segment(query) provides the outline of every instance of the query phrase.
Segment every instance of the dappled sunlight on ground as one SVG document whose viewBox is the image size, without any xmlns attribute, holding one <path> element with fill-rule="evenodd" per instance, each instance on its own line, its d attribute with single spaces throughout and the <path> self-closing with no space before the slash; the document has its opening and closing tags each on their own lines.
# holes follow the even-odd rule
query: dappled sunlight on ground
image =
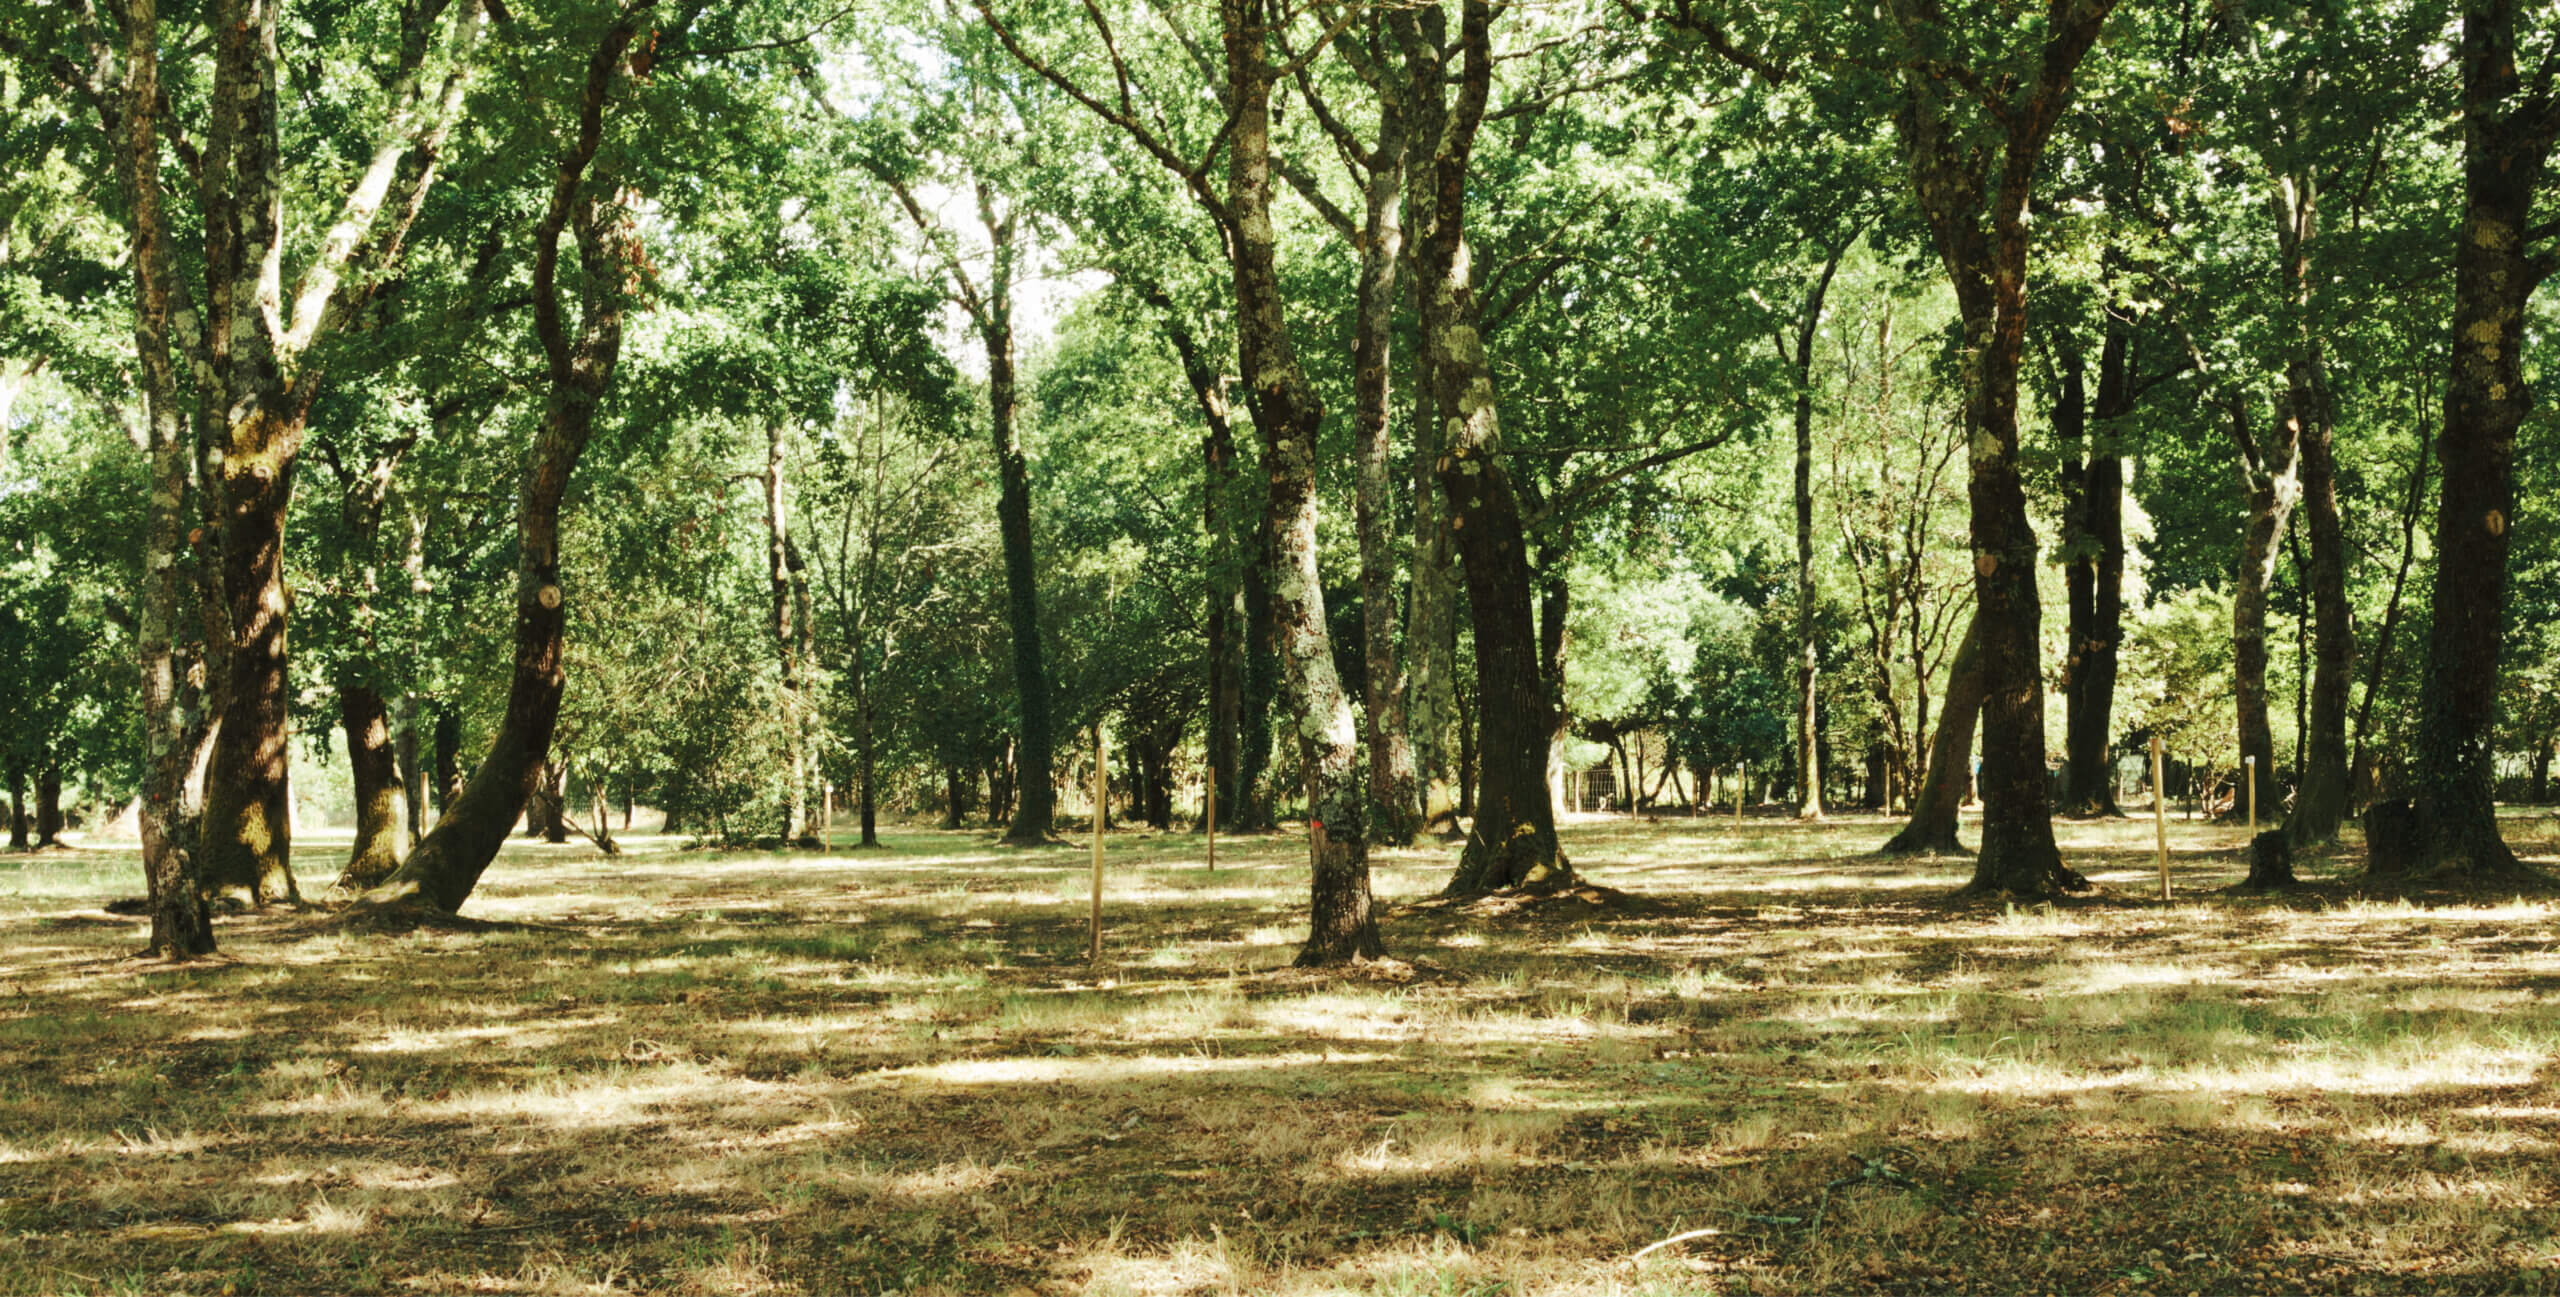
<svg viewBox="0 0 2560 1297">
<path fill-rule="evenodd" d="M 1224 839 L 1214 873 L 1196 835 L 1134 832 L 1111 839 L 1105 960 L 1084 961 L 1085 847 L 1006 851 L 984 834 L 895 829 L 885 851 L 703 854 L 642 835 L 613 860 L 582 847 L 511 846 L 467 911 L 495 926 L 387 937 L 336 930 L 284 912 L 224 918 L 221 958 L 183 969 L 125 959 L 143 927 L 99 907 L 134 888 L 131 853 L 103 847 L 0 861 L 0 1292 L 1385 1293 L 2560 1291 L 2552 1208 L 2560 1197 L 2560 906 L 2549 896 L 2364 897 L 2341 879 L 2355 852 L 2308 857 L 2299 896 L 2237 895 L 2245 827 L 2172 821 L 2174 901 L 2160 903 L 2148 820 L 2058 824 L 2065 851 L 2102 891 L 2049 907 L 1951 899 L 1970 863 L 1869 857 L 1893 825 L 1853 813 L 1816 826 L 1770 816 L 1569 819 L 1567 849 L 1604 894 L 1515 909 L 1428 905 L 1452 862 L 1441 847 L 1379 854 L 1376 883 L 1393 963 L 1335 974 L 1289 969 L 1304 919 L 1302 838 Z M 2547 856 L 2553 829 L 2537 817 L 2511 836 Z"/>
</svg>

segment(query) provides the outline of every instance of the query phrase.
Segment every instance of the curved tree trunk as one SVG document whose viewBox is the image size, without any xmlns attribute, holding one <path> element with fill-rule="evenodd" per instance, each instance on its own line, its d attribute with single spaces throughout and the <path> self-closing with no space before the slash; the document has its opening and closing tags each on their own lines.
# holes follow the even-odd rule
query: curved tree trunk
<svg viewBox="0 0 2560 1297">
<path fill-rule="evenodd" d="M 364 897 L 372 910 L 419 903 L 446 912 L 458 911 L 498 852 L 544 776 L 565 685 L 562 655 L 567 602 L 560 581 L 560 508 L 618 361 L 627 301 L 617 291 L 641 255 L 634 226 L 595 194 L 614 190 L 600 179 L 590 190 L 587 172 L 602 143 L 607 104 L 635 31 L 648 12 L 627 9 L 602 35 L 589 61 L 574 142 L 560 163 L 544 214 L 535 226 L 532 288 L 535 329 L 547 361 L 549 381 L 544 412 L 523 473 L 518 502 L 515 647 L 507 704 L 487 754 L 434 827 L 391 878 Z M 558 250 L 564 233 L 574 233 L 584 292 L 574 334 L 563 316 L 557 282 Z"/>
<path fill-rule="evenodd" d="M 1472 277 L 1465 224 L 1468 170 L 1490 90 L 1492 7 L 1484 0 L 1463 0 L 1456 50 L 1443 49 L 1436 9 L 1392 17 L 1406 53 L 1417 138 L 1437 143 L 1415 166 L 1428 169 L 1426 181 L 1413 189 L 1425 201 L 1411 216 L 1418 230 L 1417 290 L 1443 446 L 1434 467 L 1461 562 L 1475 631 L 1479 717 L 1479 777 L 1474 824 L 1447 890 L 1454 894 L 1508 888 L 1551 890 L 1572 885 L 1574 874 L 1557 838 L 1547 769 L 1558 712 L 1542 674 L 1524 513 L 1502 450 L 1493 374 L 1483 347 L 1483 318 Z M 1458 55 L 1454 98 L 1448 78 L 1450 53 Z"/>
<path fill-rule="evenodd" d="M 1222 10 L 1230 131 L 1226 201 L 1241 368 L 1259 395 L 1253 411 L 1263 445 L 1276 576 L 1272 614 L 1305 781 L 1312 871 L 1310 933 L 1295 962 L 1304 967 L 1383 955 L 1373 915 L 1361 779 L 1357 761 L 1358 720 L 1335 670 L 1318 560 L 1315 468 L 1323 410 L 1288 337 L 1271 216 L 1270 99 L 1277 70 L 1270 61 L 1272 15 L 1265 0 L 1225 0 Z"/>
<path fill-rule="evenodd" d="M 1940 717 L 1916 794 L 1911 797 L 1909 822 L 1880 849 L 1884 854 L 1968 854 L 1958 840 L 1959 812 L 1969 790 L 1975 731 L 1984 693 L 1978 618 L 1971 620 L 1951 660 Z"/>
<path fill-rule="evenodd" d="M 406 851 L 406 799 L 390 734 L 387 703 L 375 690 L 362 686 L 345 686 L 339 690 L 340 718 L 353 788 L 356 822 L 350 857 L 338 886 L 354 890 L 370 889 L 392 874 Z"/>
<path fill-rule="evenodd" d="M 2031 208 L 2040 159 L 2072 98 L 2075 71 L 2102 33 L 2114 0 L 2076 0 L 2053 7 L 2052 22 L 2036 32 L 2032 75 L 2004 78 L 1992 103 L 1913 57 L 1898 71 L 1904 102 L 1895 118 L 1914 191 L 1953 289 L 1963 330 L 1970 515 L 1982 697 L 1982 843 L 1968 891 L 2038 896 L 2086 884 L 2062 863 L 2052 834 L 2042 698 L 2036 537 L 2027 519 L 2018 440 L 2018 380 L 2026 320 Z M 1942 50 L 1948 38 L 1945 15 L 1922 0 L 1888 0 L 1886 7 L 1905 50 Z"/>
</svg>

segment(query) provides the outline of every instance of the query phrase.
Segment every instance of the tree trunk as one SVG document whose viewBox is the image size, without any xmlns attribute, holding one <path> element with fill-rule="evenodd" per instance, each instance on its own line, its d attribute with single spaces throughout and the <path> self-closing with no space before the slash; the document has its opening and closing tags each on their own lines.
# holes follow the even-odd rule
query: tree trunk
<svg viewBox="0 0 2560 1297">
<path fill-rule="evenodd" d="M 459 767 L 461 736 L 458 716 L 449 704 L 438 704 L 434 723 L 432 784 L 435 806 L 440 819 L 460 795 L 463 786 Z"/>
<path fill-rule="evenodd" d="M 2113 701 L 2122 631 L 2123 581 L 2126 553 L 2123 525 L 2123 474 L 2118 429 L 2133 407 L 2131 321 L 2113 307 L 2105 309 L 2096 398 L 2081 419 L 2080 358 L 2075 344 L 2064 347 L 2065 395 L 2056 412 L 2055 432 L 2064 441 L 2061 471 L 2065 500 L 2064 567 L 2069 600 L 2069 642 L 2064 673 L 2066 697 L 2066 755 L 2061 812 L 2073 816 L 2119 816 L 2112 759 Z"/>
<path fill-rule="evenodd" d="M 403 790 L 404 824 L 407 842 L 415 842 L 422 832 L 423 806 L 425 800 L 427 781 L 426 771 L 421 759 L 419 729 L 422 719 L 420 700 L 414 692 L 402 696 L 400 721 L 395 730 L 394 753 L 396 771 Z"/>
<path fill-rule="evenodd" d="M 389 727 L 387 704 L 377 691 L 363 686 L 343 686 L 339 691 L 341 721 L 354 796 L 356 827 L 348 863 L 338 885 L 351 890 L 367 890 L 387 878 L 398 866 L 405 851 L 406 806 Z"/>
<path fill-rule="evenodd" d="M 956 830 L 963 827 L 964 803 L 964 779 L 961 766 L 955 763 L 946 763 L 944 767 L 945 799 L 944 812 L 938 827 L 948 830 Z"/>
<path fill-rule="evenodd" d="M 30 819 L 25 810 L 26 772 L 23 763 L 14 762 L 8 767 L 7 776 L 9 788 L 9 828 L 8 849 L 15 852 L 24 852 L 32 849 L 29 835 Z"/>
<path fill-rule="evenodd" d="M 1452 748 L 1457 721 L 1455 696 L 1456 600 L 1454 541 L 1448 529 L 1446 507 L 1437 486 L 1435 465 L 1441 453 L 1441 434 L 1430 384 L 1427 348 L 1416 347 L 1413 354 L 1412 542 L 1410 556 L 1410 609 L 1405 633 L 1410 670 L 1408 731 L 1412 737 L 1425 833 L 1446 840 L 1463 840 L 1459 819 L 1464 794 Z"/>
<path fill-rule="evenodd" d="M 280 393 L 251 398 L 261 411 L 233 423 L 221 469 L 223 583 L 231 628 L 227 704 L 215 736 L 204 815 L 203 838 L 211 878 L 217 887 L 243 887 L 255 905 L 301 900 L 290 863 L 291 825 L 289 770 L 290 687 L 286 638 L 287 598 L 283 577 L 283 541 L 291 490 L 292 460 L 301 439 L 300 419 L 272 412 L 268 402 L 287 403 Z"/>
<path fill-rule="evenodd" d="M 1295 961 L 1302 966 L 1326 965 L 1384 954 L 1372 913 L 1365 812 L 1357 756 L 1358 719 L 1336 673 L 1318 561 L 1316 463 L 1323 410 L 1288 337 L 1271 214 L 1270 101 L 1276 70 L 1270 62 L 1269 0 L 1224 0 L 1222 10 L 1229 116 L 1227 209 L 1241 370 L 1258 394 L 1253 413 L 1263 444 L 1276 575 L 1272 612 L 1305 782 L 1312 870 L 1310 935 Z"/>
<path fill-rule="evenodd" d="M 589 63 L 573 142 L 557 169 L 548 203 L 533 232 L 532 294 L 535 329 L 546 359 L 549 379 L 544 410 L 523 474 L 518 504 L 515 645 L 507 704 L 487 754 L 440 820 L 389 881 L 366 895 L 365 907 L 377 910 L 417 903 L 450 913 L 464 904 L 543 780 L 565 685 L 561 659 L 567 606 L 560 580 L 560 508 L 618 362 L 627 300 L 615 287 L 637 278 L 643 255 L 634 221 L 598 194 L 617 190 L 601 176 L 590 189 L 586 172 L 603 142 L 605 110 L 629 44 L 648 10 L 625 10 L 603 33 Z M 563 317 L 557 281 L 558 250 L 564 233 L 573 233 L 581 265 L 582 303 L 574 333 Z"/>
<path fill-rule="evenodd" d="M 1968 891 L 2036 895 L 2085 886 L 2085 879 L 2062 865 L 2052 834 L 2042 699 L 2036 538 L 2027 518 L 2018 440 L 2018 375 L 2026 325 L 2031 206 L 2040 159 L 2072 96 L 2072 77 L 2105 25 L 2113 0 L 2078 0 L 2054 7 L 2053 21 L 2039 31 L 2034 75 L 2000 79 L 1999 101 L 1986 105 L 1969 89 L 1914 57 L 1899 66 L 1905 102 L 1895 117 L 1916 196 L 1954 291 L 1963 331 L 1970 504 L 1981 699 L 1983 842 Z M 1938 10 L 1920 0 L 1888 0 L 1887 7 L 1906 48 L 1939 50 L 1947 39 Z"/>
<path fill-rule="evenodd" d="M 2531 772 L 2530 801 L 2534 804 L 2539 805 L 2548 803 L 2549 776 L 2554 753 L 2554 739 L 2546 733 L 2533 750 Z"/>
<path fill-rule="evenodd" d="M 1363 736 L 1368 758 L 1368 812 L 1370 841 L 1393 848 L 1411 845 L 1422 830 L 1422 804 L 1407 715 L 1407 682 L 1399 649 L 1397 567 L 1392 540 L 1394 502 L 1390 362 L 1397 268 L 1403 244 L 1400 208 L 1406 161 L 1406 129 L 1397 96 L 1381 96 L 1377 147 L 1367 161 L 1354 326 L 1354 431 L 1357 465 L 1355 520 L 1359 546 L 1365 671 Z"/>
<path fill-rule="evenodd" d="M 2293 417 L 2282 417 L 2264 442 L 2248 430 L 2246 398 L 2234 392 L 2228 399 L 2232 435 L 2239 448 L 2246 507 L 2241 550 L 2234 586 L 2233 623 L 2234 694 L 2242 778 L 2254 781 L 2257 805 L 2270 810 L 2279 804 L 2267 686 L 2267 607 L 2278 556 L 2278 545 L 2300 492 L 2299 433 Z M 2235 808 L 2246 803 L 2247 791 L 2235 798 Z"/>
<path fill-rule="evenodd" d="M 1275 814 L 1264 780 L 1272 750 L 1271 710 L 1281 683 L 1274 596 L 1276 549 L 1267 502 L 1257 513 L 1250 554 L 1243 573 L 1244 621 L 1244 666 L 1238 737 L 1239 745 L 1233 815 L 1240 832 L 1274 828 Z"/>
<path fill-rule="evenodd" d="M 2399 516 L 2402 538 L 2401 551 L 2368 664 L 2364 690 L 2356 709 L 2349 772 L 2350 801 L 2360 806 L 2373 798 L 2373 767 L 2368 743 L 2374 704 L 2385 681 L 2399 622 L 2408 577 L 2416 557 L 2418 525 L 2427 483 L 2431 438 L 2422 430 L 2415 439 L 2416 451 Z"/>
<path fill-rule="evenodd" d="M 1438 141 L 1435 151 L 1415 164 L 1428 169 L 1427 183 L 1413 187 L 1424 204 L 1410 215 L 1418 231 L 1417 290 L 1442 442 L 1435 470 L 1464 574 L 1475 632 L 1480 770 L 1474 824 L 1447 891 L 1456 894 L 1511 888 L 1554 890 L 1572 885 L 1574 874 L 1556 836 L 1548 767 L 1560 713 L 1552 694 L 1561 684 L 1542 677 L 1524 514 L 1502 450 L 1493 372 L 1483 347 L 1483 318 L 1470 268 L 1465 206 L 1472 150 L 1490 90 L 1492 6 L 1484 0 L 1463 0 L 1455 87 L 1451 87 L 1439 9 L 1390 16 L 1405 51 L 1417 138 Z"/>
<path fill-rule="evenodd" d="M 2523 370 L 2526 311 L 2548 263 L 2529 254 L 2528 235 L 2553 138 L 2551 95 L 2546 86 L 2527 90 L 2518 76 L 2517 5 L 2511 0 L 2480 0 L 2466 8 L 2461 56 L 2464 90 L 2464 213 L 2456 247 L 2452 353 L 2445 398 L 2440 501 L 2434 535 L 2437 560 L 2410 780 L 2415 816 L 2408 852 L 2371 851 L 2369 867 L 2378 873 L 2501 876 L 2524 872 L 2495 823 L 2495 733 L 2511 532 L 2515 521 L 2514 460 L 2516 436 L 2532 401 Z"/>
<path fill-rule="evenodd" d="M 1052 841 L 1055 806 L 1052 692 L 1042 644 L 1027 465 L 1017 426 L 1017 386 L 1010 290 L 1013 247 L 1009 221 L 994 229 L 996 264 L 978 329 L 987 359 L 991 433 L 999 480 L 998 518 L 1005 573 L 1008 618 L 1017 700 L 1017 804 L 1003 841 L 1012 846 L 1036 846 Z"/>
<path fill-rule="evenodd" d="M 1974 735 L 1984 693 L 1979 618 L 1972 620 L 1952 658 L 1940 716 L 1906 825 L 1880 849 L 1885 854 L 1967 855 L 1958 838 L 1959 811 L 1969 790 Z"/>
<path fill-rule="evenodd" d="M 795 624 L 786 494 L 784 422 L 777 418 L 768 421 L 766 459 L 762 480 L 771 611 L 770 622 L 779 674 L 779 708 L 785 732 L 787 789 L 783 801 L 783 820 L 779 836 L 786 849 L 811 834 L 805 795 L 809 781 L 805 723 L 798 661 L 799 637 Z"/>
<path fill-rule="evenodd" d="M 1815 344 L 1827 291 L 1847 248 L 1845 241 L 1828 255 L 1818 279 L 1808 290 L 1798 323 L 1793 361 L 1796 390 L 1793 405 L 1794 446 L 1795 592 L 1797 642 L 1796 753 L 1799 820 L 1820 821 L 1825 817 L 1821 794 L 1818 709 L 1820 664 L 1818 636 L 1814 622 L 1815 594 L 1813 559 L 1813 401 L 1812 374 Z"/>
<path fill-rule="evenodd" d="M 568 838 L 566 819 L 566 762 L 546 762 L 526 813 L 527 835 L 554 845 L 565 844 Z"/>
<path fill-rule="evenodd" d="M 2314 316 L 2313 275 L 2307 246 L 2316 233 L 2317 189 L 2307 176 L 2277 187 L 2275 205 L 2288 306 L 2293 314 L 2293 352 L 2287 367 L 2287 406 L 2298 428 L 2302 501 L 2310 535 L 2310 562 L 2303 574 L 2315 615 L 2314 650 L 2310 687 L 2298 721 L 2299 791 L 2283 826 L 2288 845 L 2305 846 L 2334 840 L 2348 811 L 2349 771 L 2345 724 L 2355 648 L 2351 606 L 2346 593 L 2347 547 L 2337 496 L 2334 444 L 2335 416 Z"/>
<path fill-rule="evenodd" d="M 860 845 L 864 849 L 880 847 L 877 829 L 877 710 L 868 673 L 862 670 L 858 655 L 856 680 L 858 739 L 857 761 L 858 765 Z"/>
<path fill-rule="evenodd" d="M 151 921 L 150 950 L 176 961 L 213 953 L 216 948 L 202 886 L 196 840 L 200 808 L 189 795 L 190 778 L 210 736 L 203 701 L 180 668 L 177 635 L 192 584 L 184 566 L 192 438 L 180 412 L 171 334 L 178 283 L 173 272 L 161 181 L 159 35 L 156 0 L 122 0 L 125 49 L 122 132 L 115 149 L 129 199 L 135 335 L 144 410 L 149 485 L 143 532 L 142 586 L 137 599 L 137 651 L 144 745 L 138 825 Z"/>
<path fill-rule="evenodd" d="M 1135 289 L 1157 310 L 1203 419 L 1203 525 L 1210 546 L 1205 623 L 1208 712 L 1205 754 L 1216 788 L 1221 827 L 1238 827 L 1250 798 L 1240 777 L 1245 680 L 1245 567 L 1234 508 L 1241 484 L 1227 379 L 1212 365 L 1184 316 L 1160 285 L 1138 282 Z"/>
<path fill-rule="evenodd" d="M 60 834 L 64 826 L 64 818 L 61 804 L 62 774 L 58 761 L 49 756 L 40 768 L 37 780 L 34 823 L 35 845 L 40 848 L 60 846 Z"/>
</svg>

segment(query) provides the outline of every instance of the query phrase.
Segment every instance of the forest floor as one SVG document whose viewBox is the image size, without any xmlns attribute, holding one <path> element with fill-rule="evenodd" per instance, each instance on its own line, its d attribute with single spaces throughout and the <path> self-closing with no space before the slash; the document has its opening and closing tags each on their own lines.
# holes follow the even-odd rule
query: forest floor
<svg viewBox="0 0 2560 1297">
<path fill-rule="evenodd" d="M 582 848 L 512 846 L 466 910 L 492 927 L 382 937 L 279 912 L 222 919 L 220 958 L 182 969 L 129 959 L 142 926 L 99 909 L 138 881 L 131 852 L 79 850 L 0 859 L 0 1293 L 1290 1293 L 1467 1294 L 2560 1292 L 2560 907 L 2548 896 L 2367 898 L 2342 879 L 2359 853 L 2303 861 L 2306 889 L 2274 900 L 2219 891 L 2243 876 L 2243 829 L 2173 822 L 2178 901 L 2157 902 L 2148 820 L 2059 825 L 2068 856 L 2102 891 L 2049 908 L 1951 899 L 1968 865 L 1867 858 L 1891 826 L 1857 814 L 1828 822 L 1582 819 L 1566 829 L 1577 865 L 1625 899 L 1431 908 L 1449 851 L 1385 852 L 1376 863 L 1389 965 L 1318 975 L 1288 968 L 1303 929 L 1304 842 L 1278 837 L 1224 841 L 1212 874 L 1193 835 L 1113 836 L 1103 961 L 1085 962 L 1086 849 L 1002 850 L 987 835 L 898 828 L 880 852 L 704 854 L 643 837 L 619 860 Z M 2549 867 L 2560 820 L 2516 818 L 2509 837 Z M 306 844 L 307 874 L 334 874 L 326 842 Z"/>
</svg>

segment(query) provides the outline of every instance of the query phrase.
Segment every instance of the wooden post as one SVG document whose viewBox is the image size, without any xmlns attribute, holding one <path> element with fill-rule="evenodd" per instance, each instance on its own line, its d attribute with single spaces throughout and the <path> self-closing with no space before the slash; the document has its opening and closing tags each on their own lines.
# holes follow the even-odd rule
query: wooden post
<svg viewBox="0 0 2560 1297">
<path fill-rule="evenodd" d="M 1207 838 L 1207 870 L 1214 872 L 1216 865 L 1216 797 L 1217 773 L 1213 766 L 1209 771 L 1204 794 L 1205 809 L 1204 816 Z"/>
<path fill-rule="evenodd" d="M 2155 733 L 2150 742 L 2154 796 L 2156 850 L 2160 874 L 2160 898 L 2167 902 L 2172 896 L 2166 840 L 2166 795 L 2162 740 Z"/>
<path fill-rule="evenodd" d="M 2252 754 L 2244 758 L 2244 769 L 2247 782 L 2247 798 L 2249 833 L 2253 844 L 2257 833 L 2257 807 L 2255 769 L 2256 756 Z"/>
<path fill-rule="evenodd" d="M 1101 953 L 1103 872 L 1107 811 L 1107 776 L 1106 755 L 1102 725 L 1097 721 L 1095 733 L 1093 789 L 1094 799 L 1092 842 L 1089 961 L 1098 962 Z"/>
</svg>

